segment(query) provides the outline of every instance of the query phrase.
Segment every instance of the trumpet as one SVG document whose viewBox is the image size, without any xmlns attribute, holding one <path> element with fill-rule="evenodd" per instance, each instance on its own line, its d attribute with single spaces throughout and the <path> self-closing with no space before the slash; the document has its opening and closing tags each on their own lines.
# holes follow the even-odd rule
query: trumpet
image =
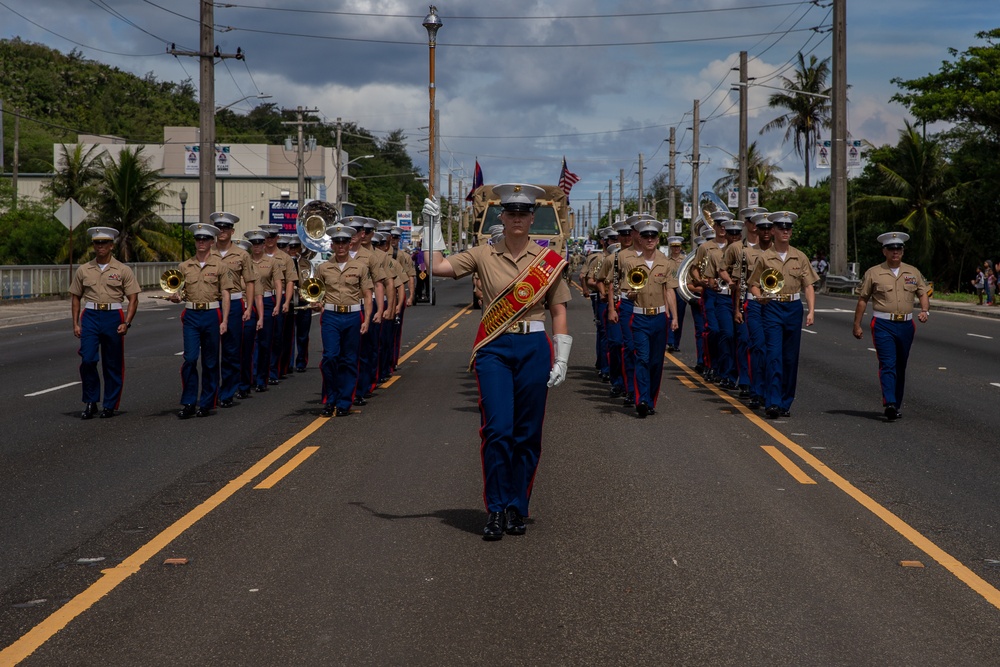
<svg viewBox="0 0 1000 667">
<path fill-rule="evenodd" d="M 319 278 L 311 277 L 302 281 L 299 288 L 299 294 L 300 298 L 308 303 L 306 305 L 298 306 L 294 310 L 306 309 L 310 308 L 324 298 L 326 290 L 325 284 Z"/>
<path fill-rule="evenodd" d="M 162 273 L 159 282 L 161 290 L 169 294 L 174 294 L 179 292 L 184 288 L 185 282 L 183 273 L 177 269 L 168 269 Z M 165 299 L 169 299 L 169 297 L 158 295 L 152 295 L 148 298 Z"/>
<path fill-rule="evenodd" d="M 638 291 L 644 288 L 648 280 L 649 275 L 647 270 L 641 266 L 636 266 L 629 271 L 625 277 L 625 283 L 631 291 Z"/>
<path fill-rule="evenodd" d="M 759 286 L 762 291 L 771 296 L 776 295 L 781 291 L 784 285 L 784 278 L 782 272 L 776 269 L 770 268 L 762 272 L 759 282 Z"/>
</svg>

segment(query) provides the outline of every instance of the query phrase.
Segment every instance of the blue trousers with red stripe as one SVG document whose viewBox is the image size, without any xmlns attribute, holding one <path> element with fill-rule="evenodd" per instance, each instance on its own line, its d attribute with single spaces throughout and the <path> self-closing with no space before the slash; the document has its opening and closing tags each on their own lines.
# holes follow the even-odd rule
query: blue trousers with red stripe
<svg viewBox="0 0 1000 667">
<path fill-rule="evenodd" d="M 699 298 L 690 303 L 694 328 L 694 335 L 696 350 L 696 363 L 706 367 L 710 367 L 710 361 L 707 352 L 707 322 L 705 317 L 704 304 L 703 299 Z"/>
<path fill-rule="evenodd" d="M 600 350 L 599 354 L 600 368 L 601 373 L 608 375 L 614 380 L 614 376 L 611 370 L 611 362 L 609 350 L 610 341 L 609 336 L 610 328 L 617 325 L 610 324 L 607 319 L 607 302 L 598 298 L 596 309 L 596 315 L 599 323 L 598 330 Z"/>
<path fill-rule="evenodd" d="M 635 349 L 635 368 L 633 390 L 636 405 L 643 402 L 655 408 L 661 382 L 666 344 L 668 318 L 665 314 L 651 315 L 635 313 L 632 318 L 632 327 Z"/>
<path fill-rule="evenodd" d="M 744 315 L 749 339 L 749 351 L 751 370 L 751 393 L 761 399 L 765 398 L 766 388 L 766 348 L 763 325 L 761 304 L 756 301 L 747 301 Z"/>
<path fill-rule="evenodd" d="M 687 307 L 687 301 L 682 297 L 678 288 L 674 288 L 675 293 L 677 316 L 678 325 L 676 330 L 673 330 L 670 321 L 668 320 L 667 334 L 668 338 L 668 345 L 673 347 L 675 350 L 679 350 L 682 337 L 683 326 Z"/>
<path fill-rule="evenodd" d="M 197 404 L 204 409 L 214 408 L 217 402 L 220 377 L 219 359 L 220 353 L 220 326 L 222 319 L 221 308 L 209 310 L 185 309 L 182 315 L 184 351 L 181 371 L 182 387 L 181 405 Z M 201 384 L 199 397 L 199 376 L 198 367 L 199 355 L 201 359 Z"/>
<path fill-rule="evenodd" d="M 716 341 L 715 356 L 713 360 L 713 368 L 722 379 L 736 382 L 737 374 L 735 361 L 734 306 L 731 294 L 712 293 L 711 302 L 714 307 L 714 324 L 710 316 L 710 327 L 715 327 L 716 333 Z"/>
<path fill-rule="evenodd" d="M 545 333 L 503 334 L 477 351 L 474 367 L 479 389 L 479 405 L 481 416 L 481 455 L 484 483 L 484 501 L 488 512 L 499 512 L 513 506 L 522 516 L 528 516 L 531 491 L 541 452 L 541 442 L 548 378 L 552 364 L 552 350 L 550 341 Z"/>
<path fill-rule="evenodd" d="M 231 300 L 226 333 L 221 335 L 221 382 L 219 392 L 219 399 L 224 401 L 232 399 L 239 387 L 241 375 L 243 335 L 243 324 L 242 319 L 244 308 L 244 303 L 243 299 Z"/>
<path fill-rule="evenodd" d="M 778 302 L 772 301 L 762 308 L 763 312 L 762 318 L 766 347 L 766 389 L 764 397 L 765 407 L 776 407 L 782 410 L 789 410 L 795 397 L 803 312 L 802 301 Z"/>
<path fill-rule="evenodd" d="M 295 331 L 295 344 L 296 342 L 295 365 L 296 370 L 303 369 L 308 367 L 308 352 L 310 336 L 311 323 L 313 315 L 313 311 L 308 309 L 297 310 L 294 315 L 295 323 L 294 327 Z"/>
<path fill-rule="evenodd" d="M 118 409 L 124 381 L 124 340 L 117 330 L 118 326 L 125 321 L 125 310 L 103 311 L 84 309 L 81 316 L 81 332 L 79 354 L 81 358 L 80 371 L 82 386 L 82 400 L 86 403 L 96 403 L 101 401 L 101 375 L 104 379 L 104 396 L 102 408 Z M 97 371 L 97 364 L 100 359 L 101 365 L 101 374 Z"/>
<path fill-rule="evenodd" d="M 323 351 L 320 367 L 322 378 L 322 389 L 323 403 L 342 409 L 349 409 L 353 402 L 358 379 L 359 365 L 359 350 L 361 339 L 361 326 L 364 316 L 364 312 L 350 313 L 340 313 L 324 310 L 321 316 L 321 332 L 323 343 Z"/>
<path fill-rule="evenodd" d="M 274 296 L 264 296 L 263 301 L 263 321 L 262 328 L 256 333 L 256 350 L 253 374 L 255 385 L 266 387 L 270 376 L 272 342 L 273 332 L 277 319 L 272 315 L 276 301 Z"/>
<path fill-rule="evenodd" d="M 751 365 L 749 348 L 750 342 L 749 331 L 747 321 L 747 306 L 748 302 L 745 301 L 742 306 L 743 310 L 743 322 L 738 324 L 734 322 L 735 350 L 735 363 L 738 376 L 738 383 L 740 387 L 749 386 L 751 383 Z M 736 304 L 734 295 L 734 309 Z"/>
<path fill-rule="evenodd" d="M 257 333 L 256 326 L 259 315 L 255 306 L 251 306 L 251 317 L 245 322 L 241 322 L 240 376 L 238 386 L 239 391 L 249 391 L 254 382 L 253 372 L 254 368 L 255 344 Z"/>
<path fill-rule="evenodd" d="M 905 376 L 909 353 L 915 334 L 915 322 L 912 320 L 904 322 L 894 322 L 873 317 L 871 323 L 872 337 L 879 364 L 879 377 L 883 402 L 883 406 L 892 405 L 901 408 L 905 385 Z"/>
</svg>

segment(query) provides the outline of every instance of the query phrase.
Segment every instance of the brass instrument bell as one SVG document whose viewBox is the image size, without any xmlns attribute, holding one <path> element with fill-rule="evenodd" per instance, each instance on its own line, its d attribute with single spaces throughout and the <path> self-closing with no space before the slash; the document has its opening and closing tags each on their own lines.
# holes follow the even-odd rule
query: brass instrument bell
<svg viewBox="0 0 1000 667">
<path fill-rule="evenodd" d="M 299 306 L 295 309 L 300 309 L 311 308 L 312 304 L 318 303 L 325 297 L 326 287 L 322 280 L 314 277 L 310 277 L 301 282 L 299 288 L 299 294 L 300 298 L 308 303 L 308 305 Z"/>
<path fill-rule="evenodd" d="M 645 267 L 637 266 L 628 271 L 625 277 L 625 282 L 631 291 L 639 291 L 648 283 L 649 274 Z"/>
<path fill-rule="evenodd" d="M 162 273 L 159 282 L 161 289 L 165 292 L 172 294 L 179 292 L 185 286 L 185 280 L 182 272 L 177 269 L 168 269 Z"/>
<path fill-rule="evenodd" d="M 780 293 L 784 285 L 784 278 L 782 272 L 776 269 L 770 268 L 762 272 L 759 282 L 760 289 L 767 294 L 772 296 Z"/>
</svg>

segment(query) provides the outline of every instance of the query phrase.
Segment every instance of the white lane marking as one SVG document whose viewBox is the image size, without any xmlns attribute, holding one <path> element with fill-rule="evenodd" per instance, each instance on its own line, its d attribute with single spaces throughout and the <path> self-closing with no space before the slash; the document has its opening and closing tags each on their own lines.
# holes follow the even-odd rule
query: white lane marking
<svg viewBox="0 0 1000 667">
<path fill-rule="evenodd" d="M 82 381 L 77 381 L 58 386 L 27 394 L 23 395 L 26 397 L 32 397 L 44 394 L 77 385 L 82 383 Z"/>
<path fill-rule="evenodd" d="M 994 337 L 990 336 L 982 335 L 970 333 L 966 334 L 972 337 L 976 337 L 986 339 L 991 339 Z"/>
<path fill-rule="evenodd" d="M 818 333 L 818 332 L 806 328 L 802 328 L 802 331 L 806 333 L 812 334 L 814 335 Z"/>
<path fill-rule="evenodd" d="M 819 313 L 852 313 L 855 311 L 851 310 L 838 308 L 834 308 L 830 309 L 815 309 L 814 312 Z"/>
<path fill-rule="evenodd" d="M 874 352 L 876 352 L 878 351 L 874 348 L 868 348 L 867 347 L 868 351 Z"/>
<path fill-rule="evenodd" d="M 175 353 L 174 357 L 175 356 L 181 356 L 185 353 L 182 351 L 181 352 Z"/>
<path fill-rule="evenodd" d="M 994 382 L 995 383 L 990 383 L 992 387 L 993 386 L 1000 387 L 1000 383 Z"/>
</svg>

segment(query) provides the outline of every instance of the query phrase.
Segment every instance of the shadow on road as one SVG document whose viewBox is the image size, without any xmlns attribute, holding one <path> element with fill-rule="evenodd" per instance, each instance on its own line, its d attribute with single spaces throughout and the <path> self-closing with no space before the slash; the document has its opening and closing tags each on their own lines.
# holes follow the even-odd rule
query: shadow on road
<svg viewBox="0 0 1000 667">
<path fill-rule="evenodd" d="M 446 525 L 462 531 L 478 535 L 482 535 L 482 527 L 485 515 L 484 510 L 462 509 L 443 509 L 428 513 L 410 514 L 401 515 L 379 512 L 358 501 L 353 501 L 348 504 L 356 506 L 368 512 L 375 517 L 392 521 L 404 519 L 417 519 L 430 518 L 437 519 Z"/>
</svg>

